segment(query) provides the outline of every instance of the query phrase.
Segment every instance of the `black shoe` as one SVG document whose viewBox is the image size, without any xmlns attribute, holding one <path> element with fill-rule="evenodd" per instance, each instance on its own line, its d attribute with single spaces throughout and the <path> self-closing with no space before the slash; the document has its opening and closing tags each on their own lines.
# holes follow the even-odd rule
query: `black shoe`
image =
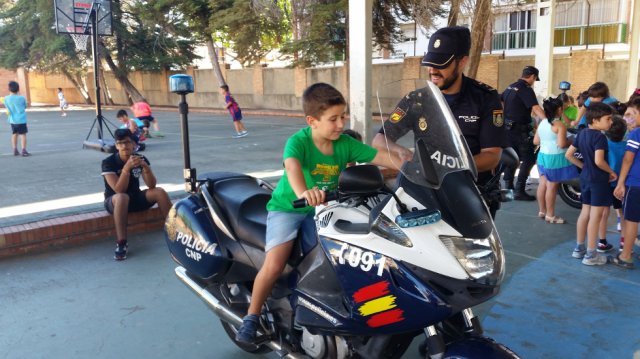
<svg viewBox="0 0 640 359">
<path fill-rule="evenodd" d="M 520 201 L 535 201 L 537 197 L 530 195 L 523 190 L 524 191 L 516 191 L 514 195 L 514 199 Z"/>
<path fill-rule="evenodd" d="M 116 261 L 120 261 L 125 260 L 127 255 L 128 245 L 126 240 L 125 240 L 118 242 L 115 251 L 114 258 Z"/>
</svg>

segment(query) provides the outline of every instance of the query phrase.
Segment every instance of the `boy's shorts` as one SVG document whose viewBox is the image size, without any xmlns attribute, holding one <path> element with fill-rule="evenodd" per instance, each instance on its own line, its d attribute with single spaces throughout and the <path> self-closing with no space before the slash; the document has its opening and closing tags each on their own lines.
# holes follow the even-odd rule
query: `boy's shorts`
<svg viewBox="0 0 640 359">
<path fill-rule="evenodd" d="M 293 212 L 269 211 L 266 224 L 266 241 L 265 252 L 277 246 L 290 241 L 296 239 L 299 231 L 301 231 L 303 243 L 303 250 L 306 254 L 306 250 L 311 248 L 315 244 L 316 234 L 316 227 L 314 219 L 314 213 L 309 214 Z"/>
<path fill-rule="evenodd" d="M 242 119 L 242 115 L 241 110 L 238 109 L 237 111 L 229 110 L 230 114 L 234 122 L 237 121 L 241 121 Z"/>
<path fill-rule="evenodd" d="M 139 212 L 144 211 L 152 207 L 155 204 L 150 202 L 146 199 L 146 191 L 148 190 L 143 190 L 134 196 L 130 197 L 128 207 L 128 212 Z M 112 195 L 104 200 L 104 206 L 107 211 L 111 214 L 113 214 L 114 207 L 113 209 Z"/>
<path fill-rule="evenodd" d="M 612 203 L 611 188 L 609 182 L 595 183 L 586 183 L 583 181 L 581 181 L 581 200 L 582 204 L 601 207 L 609 207 Z"/>
<path fill-rule="evenodd" d="M 154 120 L 156 119 L 152 116 L 139 116 L 138 119 L 142 121 L 148 126 L 148 123 L 156 121 Z"/>
<path fill-rule="evenodd" d="M 622 201 L 615 197 L 613 193 L 615 189 L 615 187 L 609 187 L 611 188 L 612 204 L 613 208 L 616 209 L 621 209 L 622 207 Z"/>
<path fill-rule="evenodd" d="M 623 202 L 623 209 L 624 219 L 633 222 L 640 222 L 640 187 L 632 186 L 628 186 L 627 185 Z"/>
<path fill-rule="evenodd" d="M 24 134 L 28 133 L 27 125 L 25 124 L 11 124 L 12 134 Z"/>
</svg>

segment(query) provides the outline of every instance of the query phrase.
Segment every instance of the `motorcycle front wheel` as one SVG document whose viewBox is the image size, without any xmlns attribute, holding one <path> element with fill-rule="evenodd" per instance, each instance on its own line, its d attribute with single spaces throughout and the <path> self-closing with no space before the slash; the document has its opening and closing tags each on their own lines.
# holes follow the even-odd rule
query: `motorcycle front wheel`
<svg viewBox="0 0 640 359">
<path fill-rule="evenodd" d="M 561 198 L 565 203 L 574 208 L 579 209 L 582 207 L 580 189 L 579 184 L 571 183 L 561 183 L 559 187 L 558 192 Z"/>
</svg>

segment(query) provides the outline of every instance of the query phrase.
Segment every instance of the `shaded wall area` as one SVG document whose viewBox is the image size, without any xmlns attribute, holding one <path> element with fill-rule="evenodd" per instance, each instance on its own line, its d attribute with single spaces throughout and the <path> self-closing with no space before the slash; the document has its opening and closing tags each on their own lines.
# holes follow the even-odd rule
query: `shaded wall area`
<svg viewBox="0 0 640 359">
<path fill-rule="evenodd" d="M 258 67 L 238 70 L 222 69 L 231 91 L 242 108 L 301 111 L 301 95 L 306 87 L 317 82 L 326 82 L 332 84 L 346 95 L 348 87 L 348 71 L 344 66 L 300 69 Z M 572 83 L 570 94 L 575 96 L 596 81 L 604 81 L 609 85 L 612 95 L 624 101 L 630 96 L 625 91 L 628 61 L 602 59 L 600 50 L 574 51 L 571 55 L 556 55 L 551 88 L 557 89 L 559 82 L 564 80 Z M 401 63 L 377 64 L 372 66 L 372 112 L 390 112 L 403 94 L 423 84 L 427 77 L 426 68 L 420 66 L 420 57 L 406 57 Z M 520 77 L 522 68 L 535 62 L 533 56 L 503 58 L 499 55 L 484 55 L 479 66 L 477 79 L 494 87 L 500 92 Z M 26 77 L 32 102 L 57 104 L 57 88 L 62 86 L 68 103 L 83 103 L 81 96 L 63 76 L 29 72 Z M 177 106 L 180 97 L 168 92 L 168 77 L 175 72 L 134 72 L 129 78 L 153 106 Z M 194 77 L 195 93 L 189 96 L 189 106 L 196 108 L 224 108 L 224 100 L 218 92 L 218 84 L 213 70 L 189 69 L 184 72 Z M 124 91 L 111 73 L 106 72 L 105 77 L 109 91 L 115 103 L 126 107 L 128 102 Z M 90 95 L 94 97 L 93 74 L 89 73 L 86 80 Z"/>
</svg>

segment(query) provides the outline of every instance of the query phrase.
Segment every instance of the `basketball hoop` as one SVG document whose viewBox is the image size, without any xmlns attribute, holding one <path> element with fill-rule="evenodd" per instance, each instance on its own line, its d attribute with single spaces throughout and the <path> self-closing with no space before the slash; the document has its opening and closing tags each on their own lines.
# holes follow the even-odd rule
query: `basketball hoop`
<svg viewBox="0 0 640 359">
<path fill-rule="evenodd" d="M 86 51 L 89 37 L 89 35 L 79 34 L 69 34 L 73 40 L 74 42 L 76 51 Z"/>
</svg>

